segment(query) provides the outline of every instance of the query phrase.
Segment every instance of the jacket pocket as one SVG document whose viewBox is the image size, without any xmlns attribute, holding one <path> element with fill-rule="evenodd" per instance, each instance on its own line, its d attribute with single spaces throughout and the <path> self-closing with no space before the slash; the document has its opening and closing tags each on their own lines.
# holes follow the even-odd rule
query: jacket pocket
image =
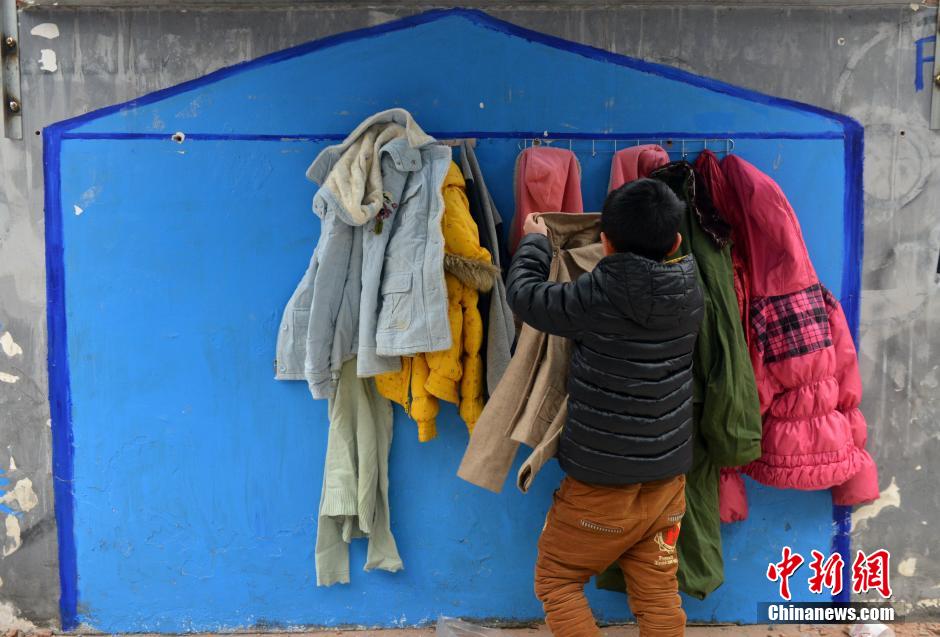
<svg viewBox="0 0 940 637">
<path fill-rule="evenodd" d="M 295 357 L 293 363 L 299 363 L 300 368 L 303 369 L 306 351 L 306 338 L 309 326 L 310 310 L 293 310 L 292 341 L 292 351 Z"/>
<path fill-rule="evenodd" d="M 378 330 L 383 331 L 404 331 L 410 326 L 412 319 L 412 299 L 410 294 L 412 287 L 413 273 L 402 273 L 387 276 L 381 285 L 382 305 L 379 315 Z"/>
<path fill-rule="evenodd" d="M 582 517 L 578 521 L 578 526 L 587 531 L 596 534 L 607 536 L 618 536 L 624 534 L 624 528 L 621 526 L 617 526 L 599 523 Z"/>
</svg>

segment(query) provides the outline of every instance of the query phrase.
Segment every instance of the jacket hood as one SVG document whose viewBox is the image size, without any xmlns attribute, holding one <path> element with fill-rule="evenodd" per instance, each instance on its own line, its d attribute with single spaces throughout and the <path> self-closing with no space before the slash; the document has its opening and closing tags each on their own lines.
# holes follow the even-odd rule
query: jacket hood
<svg viewBox="0 0 940 637">
<path fill-rule="evenodd" d="M 597 268 L 603 278 L 602 283 L 609 299 L 621 312 L 640 325 L 655 329 L 670 328 L 688 319 L 702 304 L 702 295 L 696 281 L 694 256 L 687 255 L 674 260 L 663 262 L 654 261 L 632 253 L 619 253 L 607 256 L 598 263 Z"/>
<path fill-rule="evenodd" d="M 649 176 L 665 183 L 687 205 L 697 221 L 699 226 L 720 249 L 730 242 L 731 227 L 718 211 L 714 205 L 709 192 L 707 181 L 700 175 L 696 175 L 695 171 L 690 163 L 684 160 L 679 160 L 668 164 L 653 171 Z"/>
<path fill-rule="evenodd" d="M 399 108 L 395 108 L 379 112 L 362 121 L 342 142 L 325 148 L 314 160 L 306 171 L 306 177 L 312 182 L 322 185 L 326 177 L 331 171 L 341 156 L 363 136 L 373 125 L 382 128 L 395 124 L 403 129 L 399 135 L 406 138 L 410 147 L 417 148 L 436 142 L 434 138 L 424 132 L 407 110 Z"/>
<path fill-rule="evenodd" d="M 736 251 L 740 249 L 748 276 L 749 292 L 754 296 L 778 296 L 802 290 L 819 281 L 808 254 L 797 217 L 780 187 L 767 175 L 748 162 L 734 155 L 730 155 L 721 160 L 720 167 L 724 180 L 712 185 L 712 196 L 719 209 L 732 225 Z"/>
<path fill-rule="evenodd" d="M 631 147 L 620 151 L 615 154 L 611 164 L 611 170 L 609 184 L 609 192 L 625 184 L 648 176 L 655 170 L 669 163 L 670 159 L 667 151 L 658 145 L 649 144 Z"/>
<path fill-rule="evenodd" d="M 522 237 L 522 228 L 527 217 L 532 213 L 553 212 L 583 212 L 580 179 L 580 164 L 571 150 L 541 146 L 524 149 L 517 158 L 514 177 L 514 188 L 516 209 L 510 232 L 510 247 L 513 252 Z"/>
<path fill-rule="evenodd" d="M 406 110 L 392 109 L 372 116 L 364 121 L 341 143 L 324 149 L 306 171 L 307 178 L 321 185 L 321 190 L 327 191 L 336 205 L 335 210 L 345 224 L 357 226 L 362 225 L 375 218 L 385 204 L 381 167 L 382 152 L 389 152 L 400 169 L 409 171 L 420 170 L 422 166 L 420 148 L 436 141 L 422 130 Z M 322 217 L 326 211 L 326 204 L 314 197 L 314 212 Z"/>
<path fill-rule="evenodd" d="M 480 245 L 479 229 L 470 212 L 468 199 L 466 193 L 466 181 L 460 167 L 452 160 L 442 186 L 445 208 L 442 222 L 444 239 L 444 270 L 455 276 L 461 283 L 481 292 L 489 292 L 495 284 L 495 280 L 501 273 L 500 268 L 493 264 L 491 253 Z"/>
<path fill-rule="evenodd" d="M 583 207 L 580 195 L 580 166 L 575 155 L 569 150 L 546 147 L 534 147 L 522 151 L 519 168 L 520 186 L 524 197 L 523 201 L 528 212 L 580 212 Z"/>
<path fill-rule="evenodd" d="M 501 269 L 492 263 L 445 252 L 443 261 L 445 272 L 452 274 L 462 283 L 480 292 L 490 292 L 494 286 L 497 277 L 501 276 Z"/>
</svg>

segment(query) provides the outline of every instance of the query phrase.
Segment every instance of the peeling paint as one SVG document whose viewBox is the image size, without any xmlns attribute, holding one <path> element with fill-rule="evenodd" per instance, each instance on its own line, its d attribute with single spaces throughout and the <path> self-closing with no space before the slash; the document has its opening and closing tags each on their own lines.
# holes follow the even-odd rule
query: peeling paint
<svg viewBox="0 0 940 637">
<path fill-rule="evenodd" d="M 873 518 L 877 517 L 885 508 L 890 507 L 900 508 L 901 500 L 899 488 L 896 483 L 895 477 L 892 477 L 889 486 L 882 490 L 877 500 L 870 504 L 858 508 L 852 514 L 852 525 L 853 529 L 857 529 L 859 524 Z"/>
<path fill-rule="evenodd" d="M 188 107 L 176 113 L 176 118 L 194 118 L 199 115 L 202 105 L 203 98 L 201 96 L 196 98 L 189 103 Z"/>
<path fill-rule="evenodd" d="M 58 71 L 57 58 L 55 51 L 51 49 L 41 49 L 40 54 L 41 56 L 39 60 L 40 70 L 51 73 Z"/>
<path fill-rule="evenodd" d="M 22 348 L 14 340 L 10 332 L 6 331 L 0 338 L 0 347 L 6 355 L 6 356 L 11 357 L 24 354 Z"/>
<path fill-rule="evenodd" d="M 897 569 L 899 574 L 906 577 L 910 577 L 915 574 L 917 559 L 916 557 L 911 557 L 903 560 L 899 563 Z"/>
<path fill-rule="evenodd" d="M 51 40 L 59 37 L 60 33 L 57 24 L 53 23 L 42 23 L 35 26 L 30 30 L 30 34 L 36 36 Z"/>
<path fill-rule="evenodd" d="M 16 516 L 8 514 L 5 519 L 6 538 L 3 545 L 3 557 L 7 557 L 17 551 L 22 546 L 21 531 L 19 522 Z"/>
<path fill-rule="evenodd" d="M 23 478 L 16 483 L 13 489 L 9 491 L 0 498 L 0 503 L 11 505 L 16 505 L 18 510 L 24 512 L 31 511 L 38 503 L 38 497 L 33 488 L 32 481 L 28 478 Z"/>
<path fill-rule="evenodd" d="M 934 366 L 923 378 L 920 382 L 921 385 L 925 386 L 930 389 L 936 389 L 940 383 L 937 376 L 938 366 Z"/>
<path fill-rule="evenodd" d="M 12 454 L 11 453 L 9 467 L 9 472 L 11 473 L 17 471 L 17 466 L 15 462 L 15 460 Z"/>
<path fill-rule="evenodd" d="M 32 632 L 38 630 L 38 626 L 27 620 L 22 618 L 16 608 L 8 602 L 0 602 L 0 625 L 7 631 L 13 629 L 25 632 Z"/>
<path fill-rule="evenodd" d="M 12 384 L 17 382 L 20 378 L 19 376 L 11 374 L 4 372 L 0 372 L 0 382 Z"/>
<path fill-rule="evenodd" d="M 77 205 L 73 205 L 74 214 L 77 216 L 81 215 L 84 211 L 84 209 L 76 204 Z"/>
<path fill-rule="evenodd" d="M 93 186 L 83 191 L 80 201 L 81 205 L 86 208 L 96 200 L 101 191 L 101 186 Z"/>
</svg>

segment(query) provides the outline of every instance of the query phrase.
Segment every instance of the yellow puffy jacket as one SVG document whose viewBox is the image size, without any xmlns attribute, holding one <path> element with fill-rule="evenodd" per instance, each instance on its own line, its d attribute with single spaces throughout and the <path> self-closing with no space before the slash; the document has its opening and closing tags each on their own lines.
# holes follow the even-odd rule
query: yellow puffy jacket
<svg viewBox="0 0 940 637">
<path fill-rule="evenodd" d="M 450 350 L 422 354 L 403 358 L 401 371 L 376 376 L 377 389 L 385 397 L 402 405 L 417 423 L 419 440 L 424 443 L 436 437 L 436 419 L 439 409 L 438 399 L 458 404 L 460 415 L 471 432 L 483 408 L 484 372 L 480 353 L 483 337 L 483 324 L 477 305 L 479 292 L 488 292 L 499 274 L 488 251 L 480 246 L 478 228 L 470 213 L 465 181 L 457 165 L 452 161 L 443 185 L 444 210 L 442 224 L 445 246 L 444 265 L 452 343 Z"/>
</svg>

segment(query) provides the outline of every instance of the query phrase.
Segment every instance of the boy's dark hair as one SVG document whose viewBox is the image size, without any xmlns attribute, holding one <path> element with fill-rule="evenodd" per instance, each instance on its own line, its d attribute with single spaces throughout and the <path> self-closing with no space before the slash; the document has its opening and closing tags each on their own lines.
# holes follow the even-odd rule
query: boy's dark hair
<svg viewBox="0 0 940 637">
<path fill-rule="evenodd" d="M 609 193 L 602 207 L 601 229 L 617 252 L 630 252 L 657 261 L 663 260 L 668 254 L 674 243 L 686 206 L 666 184 L 658 180 L 646 178 L 628 183 Z"/>
</svg>

